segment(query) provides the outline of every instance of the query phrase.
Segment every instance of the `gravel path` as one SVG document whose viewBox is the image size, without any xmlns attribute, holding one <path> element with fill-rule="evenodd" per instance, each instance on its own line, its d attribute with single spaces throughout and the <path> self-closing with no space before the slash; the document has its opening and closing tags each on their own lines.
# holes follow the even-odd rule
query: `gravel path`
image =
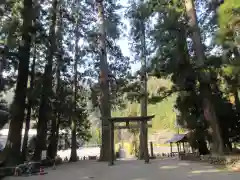
<svg viewBox="0 0 240 180">
<path fill-rule="evenodd" d="M 195 163 L 175 160 L 173 159 L 166 159 L 164 160 L 152 160 L 150 164 L 146 164 L 142 161 L 136 160 L 117 161 L 115 166 L 108 166 L 107 163 L 92 161 L 81 161 L 74 163 L 64 164 L 60 166 L 55 170 L 48 169 L 48 174 L 40 176 L 20 177 L 9 177 L 4 180 L 186 180 L 190 179 L 197 180 L 240 180 L 240 173 L 232 172 L 221 171 L 213 167 L 206 164 Z"/>
</svg>

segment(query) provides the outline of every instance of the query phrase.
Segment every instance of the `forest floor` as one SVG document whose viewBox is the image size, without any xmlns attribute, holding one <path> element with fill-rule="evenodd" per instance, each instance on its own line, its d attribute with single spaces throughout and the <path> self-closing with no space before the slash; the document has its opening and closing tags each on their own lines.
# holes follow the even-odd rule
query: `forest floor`
<svg viewBox="0 0 240 180">
<path fill-rule="evenodd" d="M 41 176 L 39 175 L 27 177 L 8 177 L 4 180 L 186 180 L 190 179 L 195 180 L 240 180 L 240 173 L 236 172 L 230 172 L 226 170 L 221 170 L 203 163 L 196 163 L 184 161 L 180 161 L 176 159 L 158 159 L 156 160 L 152 160 L 150 164 L 144 164 L 144 162 L 139 160 L 127 160 L 117 161 L 115 166 L 108 166 L 108 164 L 103 162 L 89 161 L 79 161 L 75 163 L 69 163 L 58 166 L 56 170 L 48 169 L 44 170 L 49 173 Z"/>
</svg>

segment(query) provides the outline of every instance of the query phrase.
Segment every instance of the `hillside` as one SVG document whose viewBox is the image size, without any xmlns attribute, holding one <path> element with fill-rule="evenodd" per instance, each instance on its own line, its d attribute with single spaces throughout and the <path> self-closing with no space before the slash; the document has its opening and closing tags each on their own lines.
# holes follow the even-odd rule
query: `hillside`
<svg viewBox="0 0 240 180">
<path fill-rule="evenodd" d="M 163 130 L 167 130 L 174 131 L 175 129 L 175 121 L 176 115 L 173 111 L 173 107 L 175 103 L 176 98 L 176 94 L 172 94 L 174 95 L 170 96 L 162 101 L 155 104 L 149 104 L 148 107 L 148 115 L 155 115 L 155 116 L 152 122 L 152 126 L 154 126 L 150 129 L 150 133 L 158 132 Z M 148 90 L 149 94 L 156 94 L 159 88 L 163 87 L 168 89 L 172 86 L 170 81 L 165 79 L 161 79 L 151 78 L 148 83 Z M 112 113 L 112 116 L 128 116 L 132 114 L 140 115 L 140 104 L 133 102 L 128 102 L 126 107 L 125 109 L 116 111 Z"/>
</svg>

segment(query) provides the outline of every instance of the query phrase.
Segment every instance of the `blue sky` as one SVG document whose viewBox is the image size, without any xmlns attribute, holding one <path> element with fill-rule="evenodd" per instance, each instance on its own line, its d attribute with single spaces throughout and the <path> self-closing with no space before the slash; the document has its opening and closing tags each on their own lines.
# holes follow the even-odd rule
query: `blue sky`
<svg viewBox="0 0 240 180">
<path fill-rule="evenodd" d="M 130 47 L 129 42 L 127 37 L 123 37 L 125 38 L 121 38 L 118 42 L 117 44 L 121 47 L 122 52 L 124 56 L 126 56 L 130 57 L 131 60 L 133 56 L 133 55 L 130 50 Z M 134 72 L 140 69 L 140 65 L 141 67 L 140 63 L 132 63 L 131 66 L 132 71 Z M 128 29 L 129 31 L 129 28 Z"/>
<path fill-rule="evenodd" d="M 124 15 L 126 8 L 124 8 L 118 13 L 122 15 L 122 21 L 126 27 L 128 29 L 122 31 L 125 32 L 124 36 L 119 40 L 117 44 L 119 45 L 121 49 L 124 56 L 126 56 L 130 57 L 131 60 L 133 56 L 133 55 L 130 50 L 130 46 L 129 44 L 130 42 L 128 41 L 128 37 L 130 29 L 130 25 L 128 20 L 125 17 L 124 19 Z M 135 64 L 131 64 L 132 73 L 133 72 L 134 72 L 140 69 L 140 63 L 133 63 Z M 121 5 L 125 7 L 128 7 L 128 0 L 121 0 Z"/>
</svg>

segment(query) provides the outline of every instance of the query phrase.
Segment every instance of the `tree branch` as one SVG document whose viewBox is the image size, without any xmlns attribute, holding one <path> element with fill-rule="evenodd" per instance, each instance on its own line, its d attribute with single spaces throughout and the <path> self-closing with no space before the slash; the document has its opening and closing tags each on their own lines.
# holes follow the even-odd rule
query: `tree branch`
<svg viewBox="0 0 240 180">
<path fill-rule="evenodd" d="M 163 96 L 153 96 L 148 99 L 148 102 L 151 104 L 155 104 L 162 101 L 167 98 L 173 94 L 178 92 L 185 91 L 184 89 L 173 89 L 163 92 Z"/>
<path fill-rule="evenodd" d="M 18 58 L 18 53 L 12 52 L 9 51 L 7 46 L 3 47 L 0 47 L 0 55 L 4 55 L 8 57 L 14 57 Z"/>
</svg>

